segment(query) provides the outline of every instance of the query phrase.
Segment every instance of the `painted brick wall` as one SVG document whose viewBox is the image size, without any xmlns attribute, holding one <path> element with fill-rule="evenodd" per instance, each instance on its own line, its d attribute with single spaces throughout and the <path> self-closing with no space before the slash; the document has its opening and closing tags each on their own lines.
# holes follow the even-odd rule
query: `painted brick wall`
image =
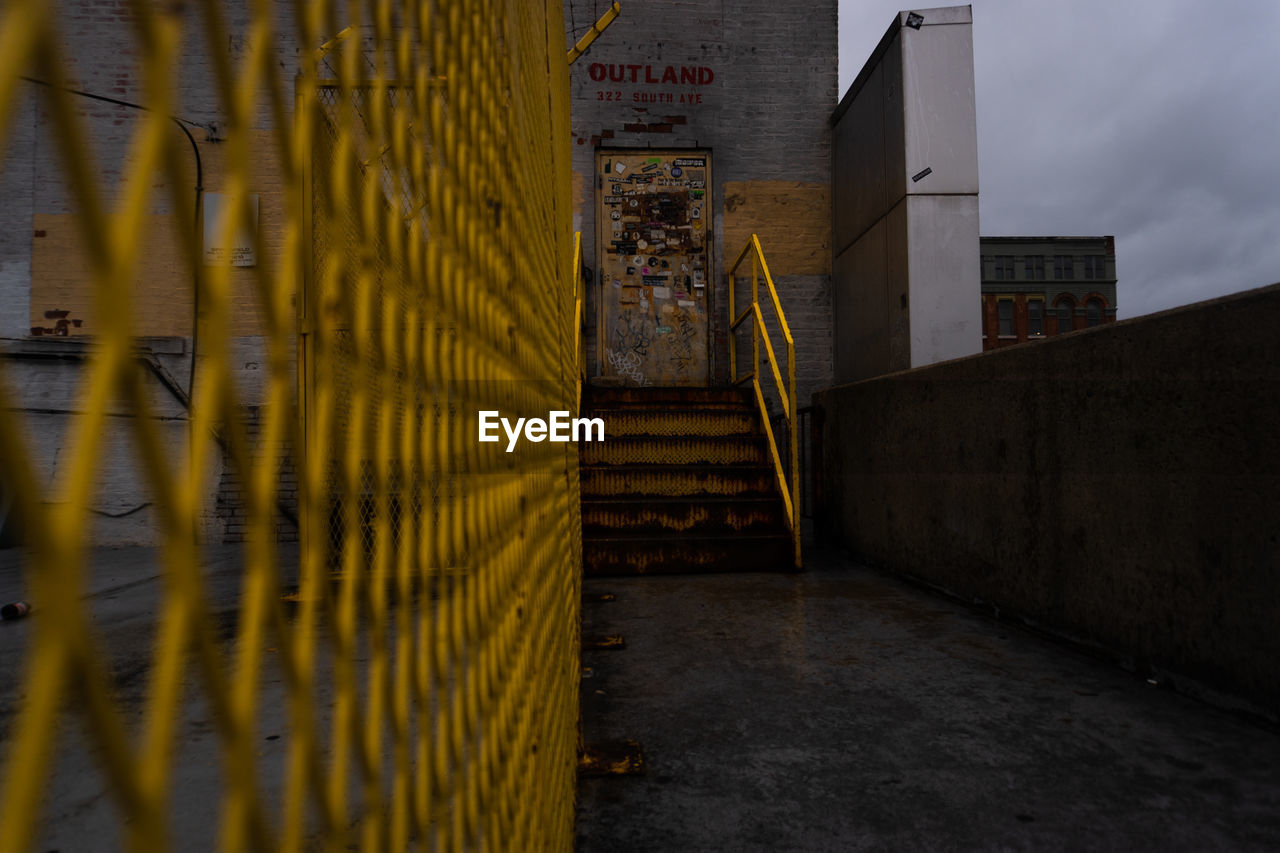
<svg viewBox="0 0 1280 853">
<path fill-rule="evenodd" d="M 35 162 L 35 102 L 30 89 L 20 88 L 12 109 L 12 119 L 0 162 L 0 212 L 0 337 L 20 337 L 27 334 L 32 241 L 33 189 L 33 173 Z"/>
<path fill-rule="evenodd" d="M 598 148 L 696 148 L 711 151 L 713 221 L 712 352 L 714 381 L 728 379 L 728 268 L 750 232 L 773 222 L 772 233 L 759 234 L 797 344 L 798 400 L 806 406 L 811 392 L 831 383 L 830 260 L 830 204 L 831 136 L 827 122 L 837 98 L 837 3 L 833 0 L 782 3 L 748 0 L 730 5 L 709 0 L 639 0 L 624 4 L 623 13 L 571 69 L 577 211 L 574 224 L 583 234 L 584 265 L 596 268 L 594 155 Z M 591 23 L 591 4 L 565 2 L 565 22 L 580 36 Z M 588 287 L 587 336 L 589 371 L 596 372 L 596 300 Z M 710 69 L 710 83 L 679 83 L 682 68 Z M 667 65 L 675 68 L 677 83 L 661 83 Z M 646 72 L 658 82 L 645 83 Z"/>
<path fill-rule="evenodd" d="M 32 237 L 29 309 L 32 333 L 54 334 L 58 317 L 74 321 L 68 332 L 73 335 L 93 335 L 96 329 L 93 311 L 91 264 L 74 213 L 47 211 L 72 205 L 64 194 L 55 194 L 45 188 L 27 231 Z M 159 192 L 138 250 L 138 265 L 133 277 L 133 293 L 140 309 L 133 320 L 136 333 L 147 336 L 190 336 L 193 319 L 193 269 L 179 249 L 180 231 L 194 228 L 193 207 L 189 203 L 176 212 Z M 250 130 L 251 147 L 259 153 L 252 165 L 250 192 L 259 195 L 259 255 L 277 258 L 283 246 L 284 177 L 265 129 Z M 230 272 L 231 334 L 242 337 L 260 334 L 261 302 L 252 268 L 233 268 Z M 205 193 L 217 193 L 226 190 L 226 146 L 206 140 L 203 130 L 194 129 L 202 167 Z M 138 112 L 114 106 L 128 126 L 136 127 Z M 195 187 L 194 157 L 186 146 L 182 151 L 191 158 L 189 183 Z M 157 185 L 167 191 L 167 181 L 157 174 Z M 278 282 L 293 293 L 293 282 Z"/>
<path fill-rule="evenodd" d="M 5 341 L 0 347 L 12 405 L 23 411 L 27 445 L 31 451 L 30 461 L 46 500 L 55 501 L 63 494 L 77 436 L 72 425 L 85 397 L 85 366 L 94 344 L 87 338 L 45 338 Z M 139 468 L 130 410 L 118 401 L 109 408 L 103 427 L 95 487 L 89 505 L 93 519 L 92 542 L 102 546 L 153 545 L 161 520 L 154 496 Z M 175 474 L 189 466 L 187 412 L 184 403 L 159 380 L 158 371 L 183 387 L 188 359 L 184 340 L 170 339 L 140 339 L 138 369 L 143 371 L 147 398 L 161 448 Z M 212 508 L 213 493 L 208 492 L 200 528 L 203 541 L 220 541 L 225 525 Z M 204 460 L 205 482 L 215 489 L 226 463 L 217 451 Z"/>
<path fill-rule="evenodd" d="M 47 109 L 36 100 L 41 87 L 25 82 L 20 90 L 0 176 L 0 329 L 11 392 L 28 412 L 27 424 L 36 454 L 35 464 L 55 486 L 65 448 L 68 414 L 74 411 L 83 375 L 85 344 L 60 343 L 62 334 L 91 340 L 95 331 L 90 264 L 74 221 L 78 203 L 61 176 L 65 153 L 53 135 Z M 179 229 L 193 228 L 196 156 L 175 124 L 186 172 L 177 203 L 164 175 L 156 175 L 144 242 L 137 251 L 135 334 L 154 337 L 156 355 L 183 390 L 187 387 L 191 355 L 193 270 L 176 246 Z M 127 0 L 61 0 L 57 11 L 67 83 L 75 89 L 145 106 L 147 98 L 137 63 L 132 13 Z M 227 125 L 213 85 L 213 56 L 203 35 L 197 6 L 176 7 L 186 17 L 187 35 L 174 74 L 175 114 L 202 127 L 190 127 L 198 148 L 205 192 L 225 192 L 225 148 L 216 141 Z M 123 418 L 113 418 L 110 463 L 104 468 L 95 540 L 101 544 L 146 544 L 154 541 L 157 520 L 143 484 L 137 479 Z M 253 269 L 236 269 L 231 272 L 231 370 L 251 436 L 264 400 L 266 353 L 261 322 L 261 298 Z M 129 171 L 129 148 L 143 112 L 82 97 L 76 101 L 90 144 L 72 155 L 87 160 L 108 209 L 114 202 Z M 259 258 L 277 256 L 282 249 L 285 176 L 265 139 L 272 126 L 267 105 L 261 103 L 249 130 L 256 155 L 249 192 L 259 194 Z M 236 482 L 221 454 L 209 462 L 203 534 L 210 541 L 236 536 L 235 520 L 240 513 Z M 274 2 L 278 68 L 287 87 L 295 75 L 302 49 L 294 42 L 293 3 Z M 186 410 L 157 380 L 148 384 L 163 403 L 162 436 L 175 459 L 185 458 Z M 229 0 L 221 5 L 230 38 L 221 49 L 234 66 L 244 55 L 248 0 Z M 278 279 L 270 284 L 293 297 L 295 282 Z M 48 356 L 69 345 L 74 355 L 58 360 Z M 281 537 L 295 535 L 282 527 Z"/>
<path fill-rule="evenodd" d="M 287 441 L 271 448 L 264 446 L 261 437 L 262 409 L 256 407 L 247 407 L 245 414 L 245 425 L 250 445 L 254 449 L 253 462 L 255 467 L 265 464 L 273 466 L 277 473 L 277 502 L 274 515 L 275 536 L 278 542 L 292 542 L 298 540 L 298 481 L 297 468 Z M 222 527 L 222 542 L 235 543 L 244 541 L 247 533 L 247 515 L 244 499 L 245 484 L 233 466 L 227 465 L 223 470 L 216 501 L 216 516 Z"/>
</svg>

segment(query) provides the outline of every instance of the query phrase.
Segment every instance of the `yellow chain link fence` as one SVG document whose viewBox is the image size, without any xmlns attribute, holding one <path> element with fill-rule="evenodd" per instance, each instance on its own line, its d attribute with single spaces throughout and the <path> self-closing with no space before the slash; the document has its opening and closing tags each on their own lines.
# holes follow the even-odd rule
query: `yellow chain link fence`
<svg viewBox="0 0 1280 853">
<path fill-rule="evenodd" d="M 6 721 L 0 850 L 27 850 L 44 837 L 50 780 L 72 746 L 88 754 L 111 820 L 91 826 L 93 849 L 528 851 L 571 848 L 577 741 L 580 553 L 577 452 L 573 443 L 478 443 L 478 411 L 495 409 L 512 419 L 577 408 L 568 133 L 568 85 L 561 3 L 519 0 L 114 2 L 6 0 L 0 25 L 0 140 L 11 139 L 20 101 L 36 98 L 54 173 L 33 178 L 63 184 L 88 271 L 92 313 L 78 409 L 61 444 L 66 473 L 51 486 L 32 463 L 30 430 L 15 396 L 13 368 L 0 358 L 0 473 L 23 522 L 25 588 L 32 607 L 21 673 L 9 673 L 17 708 Z M 105 460 L 104 428 L 123 421 L 156 519 L 160 569 L 140 701 L 121 698 L 111 628 L 95 616 L 90 511 Z M 141 265 L 156 209 L 187 224 L 174 229 L 182 269 L 197 270 L 198 350 L 187 445 L 176 455 L 162 442 L 137 357 Z M 118 56 L 133 69 L 127 158 L 116 177 L 95 168 L 100 153 L 64 38 L 72 14 L 109 7 Z M 207 459 L 221 455 L 242 486 L 245 523 L 234 574 L 236 603 L 230 623 L 214 614 L 201 520 L 211 511 Z M 222 216 L 210 229 L 191 228 L 191 143 L 173 127 L 195 97 L 214 105 Z M 261 403 L 250 431 L 233 352 L 246 303 L 262 349 Z M 300 550 L 277 543 L 281 446 L 298 468 Z M 251 267 L 208 259 L 203 234 L 233 246 L 242 232 L 259 235 Z M 253 194 L 266 165 L 280 184 L 279 203 L 259 222 Z M 208 797 L 185 791 L 191 767 L 207 765 Z M 184 834 L 192 809 L 209 814 L 207 835 Z M 191 741 L 194 721 L 205 722 L 206 756 Z"/>
</svg>

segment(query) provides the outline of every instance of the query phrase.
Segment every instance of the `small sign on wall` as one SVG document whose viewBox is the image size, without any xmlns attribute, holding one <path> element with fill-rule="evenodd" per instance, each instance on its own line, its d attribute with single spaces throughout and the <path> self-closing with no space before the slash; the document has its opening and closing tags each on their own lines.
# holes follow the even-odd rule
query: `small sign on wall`
<svg viewBox="0 0 1280 853">
<path fill-rule="evenodd" d="M 210 266 L 252 267 L 256 265 L 256 238 L 258 227 L 259 194 L 248 194 L 250 217 L 248 221 L 241 221 L 229 238 L 224 235 L 224 218 L 232 213 L 231 197 L 224 193 L 205 193 L 203 197 L 204 245 L 204 264 Z"/>
</svg>

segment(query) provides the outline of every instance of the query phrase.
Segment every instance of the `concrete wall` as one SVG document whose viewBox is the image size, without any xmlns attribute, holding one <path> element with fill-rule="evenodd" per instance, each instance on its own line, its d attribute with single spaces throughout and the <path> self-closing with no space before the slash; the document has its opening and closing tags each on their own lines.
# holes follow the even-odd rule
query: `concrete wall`
<svg viewBox="0 0 1280 853">
<path fill-rule="evenodd" d="M 823 411 L 821 528 L 862 557 L 919 578 L 1146 665 L 1246 698 L 1272 713 L 1280 713 L 1280 414 L 1280 284 L 1206 303 L 836 388 L 815 395 Z"/>
<path fill-rule="evenodd" d="M 980 351 L 978 189 L 976 125 L 970 8 L 965 6 L 900 12 L 833 115 L 833 307 L 834 373 L 837 382 L 847 382 Z M 924 18 L 918 29 L 908 25 L 909 13 Z"/>
<path fill-rule="evenodd" d="M 805 0 L 799 3 L 746 0 L 727 6 L 718 0 L 640 0 L 623 4 L 622 14 L 571 69 L 574 170 L 578 192 L 574 227 L 582 232 L 584 264 L 596 267 L 594 155 L 599 148 L 699 148 L 711 151 L 713 259 L 711 326 L 713 382 L 728 380 L 728 296 L 726 270 L 752 231 L 758 232 L 797 345 L 797 381 L 800 399 L 831 383 L 830 250 L 830 190 L 831 134 L 826 119 L 838 94 L 836 0 Z M 659 81 L 666 67 L 708 69 L 712 80 L 694 85 L 646 83 L 646 65 Z M 593 289 L 588 287 L 587 338 L 589 372 L 596 373 L 596 308 Z M 565 3 L 565 22 L 581 35 L 590 23 L 590 5 Z M 638 67 L 635 82 L 628 66 Z"/>
</svg>

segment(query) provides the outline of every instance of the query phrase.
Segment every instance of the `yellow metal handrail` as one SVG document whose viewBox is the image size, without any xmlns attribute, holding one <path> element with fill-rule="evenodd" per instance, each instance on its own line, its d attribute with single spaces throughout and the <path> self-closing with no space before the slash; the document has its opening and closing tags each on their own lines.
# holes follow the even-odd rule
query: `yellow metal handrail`
<svg viewBox="0 0 1280 853">
<path fill-rule="evenodd" d="M 801 565 L 801 543 L 799 519 L 797 423 L 794 342 L 757 236 L 753 234 L 732 264 L 729 274 L 729 309 L 734 319 L 731 325 L 730 366 L 732 380 L 735 386 L 750 380 L 760 410 L 794 545 L 794 563 L 797 568 Z M 785 469 L 769 419 L 769 415 L 760 383 L 760 344 L 763 339 L 765 355 L 771 369 L 787 426 L 788 465 Z M 775 351 L 764 323 L 759 300 L 759 283 L 763 276 L 786 348 L 788 381 L 784 384 Z M 752 318 L 752 370 L 738 376 L 736 337 L 738 329 L 748 318 Z M 749 255 L 751 259 L 751 302 L 740 314 L 735 313 L 735 283 L 739 268 Z"/>
<path fill-rule="evenodd" d="M 621 11 L 621 4 L 615 1 L 610 7 L 580 40 L 567 53 L 568 64 L 573 64 L 591 45 L 618 16 Z"/>
</svg>

